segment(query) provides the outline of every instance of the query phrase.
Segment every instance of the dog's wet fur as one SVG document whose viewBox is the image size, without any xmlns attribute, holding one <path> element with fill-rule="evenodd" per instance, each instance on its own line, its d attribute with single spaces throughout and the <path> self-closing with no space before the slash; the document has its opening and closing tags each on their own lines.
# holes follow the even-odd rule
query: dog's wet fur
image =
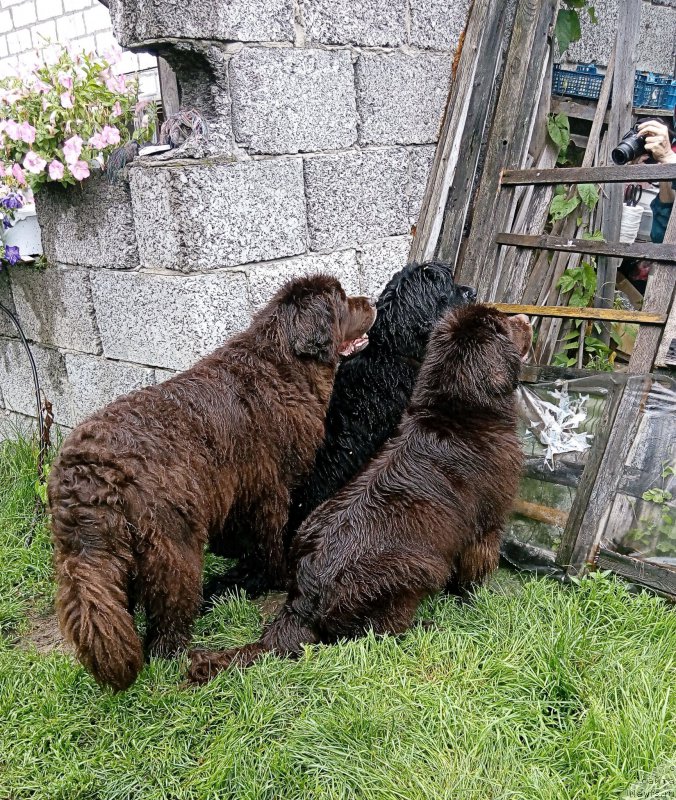
<svg viewBox="0 0 676 800">
<path fill-rule="evenodd" d="M 410 404 L 395 438 L 388 443 L 365 470 L 345 488 L 314 511 L 299 530 L 292 545 L 293 580 L 286 603 L 257 643 L 223 652 L 193 651 L 189 675 L 194 682 L 204 682 L 229 664 L 248 665 L 265 652 L 297 656 L 305 643 L 332 643 L 343 637 L 356 637 L 371 629 L 378 634 L 400 634 L 410 626 L 420 601 L 452 580 L 460 587 L 478 583 L 498 565 L 500 532 L 515 497 L 522 465 L 522 452 L 516 429 L 515 396 L 521 361 L 530 348 L 531 330 L 526 316 L 510 317 L 486 306 L 476 304 L 448 313 L 434 331 Z"/>
<path fill-rule="evenodd" d="M 254 319 L 251 326 L 187 371 L 163 383 L 120 398 L 79 425 L 67 438 L 49 476 L 48 488 L 58 587 L 56 604 L 61 627 L 80 660 L 100 683 L 122 691 L 134 681 L 144 661 L 144 649 L 134 624 L 135 605 L 144 607 L 147 621 L 145 653 L 167 657 L 185 647 L 201 601 L 203 554 L 205 543 L 236 556 L 248 553 L 271 585 L 285 582 L 284 530 L 288 514 L 290 490 L 311 468 L 316 449 L 324 438 L 324 421 L 340 354 L 364 343 L 363 336 L 374 321 L 374 309 L 366 298 L 347 298 L 337 279 L 322 275 L 290 281 Z"/>
<path fill-rule="evenodd" d="M 327 414 L 325 438 L 316 455 L 312 472 L 292 493 L 285 543 L 287 551 L 296 531 L 307 516 L 325 500 L 333 495 L 358 473 L 395 431 L 409 402 L 432 329 L 447 311 L 474 301 L 477 293 L 472 288 L 454 284 L 452 267 L 440 262 L 408 265 L 391 278 L 376 303 L 377 318 L 369 333 L 369 346 L 358 354 L 342 361 L 339 367 Z M 287 586 L 270 586 L 265 574 L 245 558 L 226 574 L 209 579 L 205 587 L 205 609 L 213 598 L 237 587 L 254 596 L 273 589 L 284 590 Z"/>
</svg>

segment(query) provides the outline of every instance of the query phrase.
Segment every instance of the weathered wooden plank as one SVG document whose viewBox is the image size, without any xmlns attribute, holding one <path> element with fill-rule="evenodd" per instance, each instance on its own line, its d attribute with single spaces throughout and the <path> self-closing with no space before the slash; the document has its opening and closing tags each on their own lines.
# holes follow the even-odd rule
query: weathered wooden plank
<svg viewBox="0 0 676 800">
<path fill-rule="evenodd" d="M 590 377 L 590 371 L 573 368 L 548 365 L 522 364 L 520 374 L 520 381 L 523 383 L 537 383 L 554 382 L 560 380 L 572 380 Z M 496 308 L 500 304 L 495 304 Z"/>
<path fill-rule="evenodd" d="M 495 233 L 508 227 L 510 215 L 513 209 L 513 193 L 508 191 L 500 191 L 500 176 L 503 169 L 521 167 L 526 157 L 535 107 L 540 96 L 545 66 L 549 51 L 550 35 L 556 16 L 557 0 L 519 0 L 504 76 L 486 153 L 485 165 L 472 217 L 472 228 L 457 272 L 461 282 L 475 286 L 481 299 L 494 299 L 497 281 L 494 269 L 500 245 L 495 242 Z"/>
<path fill-rule="evenodd" d="M 580 571 L 590 561 L 601 534 L 601 522 L 613 498 L 638 426 L 640 416 L 652 383 L 650 376 L 636 377 L 628 379 L 623 391 L 620 386 L 606 408 L 582 477 L 557 556 L 558 563 L 575 573 Z"/>
<path fill-rule="evenodd" d="M 657 356 L 655 360 L 655 366 L 660 367 L 676 367 L 676 293 L 672 300 L 670 313 L 663 333 L 661 342 Z"/>
<path fill-rule="evenodd" d="M 505 232 L 497 233 L 496 240 L 500 244 L 532 249 L 539 249 L 596 255 L 607 255 L 622 258 L 647 259 L 652 261 L 671 262 L 676 261 L 676 245 L 639 242 L 629 244 L 580 239 L 570 239 L 558 236 L 538 235 L 525 235 Z"/>
<path fill-rule="evenodd" d="M 157 60 L 158 64 L 158 72 L 162 102 L 165 119 L 179 112 L 180 104 L 178 86 L 176 76 L 173 70 L 167 61 L 163 58 L 158 56 Z"/>
<path fill-rule="evenodd" d="M 552 112 L 557 113 L 562 113 L 569 117 L 576 119 L 582 119 L 592 121 L 595 117 L 597 109 L 597 101 L 593 100 L 585 101 L 582 99 L 573 99 L 563 96 L 556 95 L 552 97 Z M 607 122 L 608 116 L 604 111 L 604 121 Z M 599 99 L 598 105 L 602 105 Z"/>
<path fill-rule="evenodd" d="M 676 164 L 630 164 L 621 166 L 616 165 L 546 169 L 507 169 L 502 172 L 501 182 L 503 186 L 509 186 L 538 184 L 616 183 L 637 182 L 647 181 L 652 182 L 668 180 L 676 180 Z"/>
<path fill-rule="evenodd" d="M 441 251 L 440 256 L 449 263 L 455 264 L 467 213 L 472 197 L 471 191 L 477 168 L 481 144 L 490 106 L 490 99 L 498 70 L 506 15 L 500 0 L 474 0 L 466 29 L 459 62 L 450 93 L 442 131 L 424 196 L 409 259 L 420 262 L 432 259 L 439 247 Z"/>
<path fill-rule="evenodd" d="M 642 0 L 620 0 L 618 7 L 618 24 L 615 44 L 616 62 L 607 135 L 611 150 L 631 126 L 634 85 L 639 43 Z M 606 196 L 602 197 L 600 203 L 604 212 L 600 227 L 606 242 L 617 242 L 620 236 L 623 199 L 623 186 L 613 183 L 606 191 Z M 613 306 L 617 273 L 621 261 L 618 257 L 601 256 L 597 260 L 597 285 L 594 305 L 609 308 Z M 610 329 L 606 326 L 600 336 L 607 344 L 610 339 Z"/>
<path fill-rule="evenodd" d="M 533 520 L 563 528 L 566 524 L 568 517 L 568 512 L 559 509 L 528 501 L 521 498 L 516 498 L 513 504 L 512 509 L 513 513 L 521 515 Z"/>
<path fill-rule="evenodd" d="M 666 315 L 657 313 L 628 311 L 620 309 L 585 308 L 564 306 L 540 306 L 517 304 L 493 303 L 491 306 L 504 313 L 511 314 L 525 314 L 529 316 L 538 316 L 562 318 L 597 320 L 612 322 L 624 322 L 655 325 L 665 325 Z"/>
<path fill-rule="evenodd" d="M 584 468 L 582 464 L 572 464 L 560 461 L 555 462 L 553 469 L 543 464 L 542 458 L 532 456 L 525 458 L 524 465 L 524 475 L 529 478 L 554 484 L 576 488 L 580 481 Z"/>
<path fill-rule="evenodd" d="M 653 264 L 646 287 L 643 308 L 652 312 L 663 313 L 670 316 L 674 314 L 674 306 L 676 306 L 676 270 L 673 265 L 665 266 Z M 660 343 L 661 332 L 639 329 L 629 363 L 628 369 L 630 373 L 638 374 L 651 371 Z M 676 212 L 672 212 L 665 232 L 664 241 L 671 246 L 676 243 Z M 663 339 L 666 344 L 666 349 L 660 351 L 666 353 L 670 344 L 668 333 Z M 661 365 L 667 365 L 664 357 Z"/>
<path fill-rule="evenodd" d="M 616 553 L 605 548 L 600 548 L 596 562 L 599 569 L 611 571 L 631 581 L 656 590 L 676 600 L 676 570 L 670 568 Z"/>
</svg>

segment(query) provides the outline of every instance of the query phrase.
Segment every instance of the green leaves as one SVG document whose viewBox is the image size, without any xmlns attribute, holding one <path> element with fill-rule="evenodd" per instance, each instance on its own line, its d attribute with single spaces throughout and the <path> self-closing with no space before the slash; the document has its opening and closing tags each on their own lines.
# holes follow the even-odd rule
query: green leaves
<svg viewBox="0 0 676 800">
<path fill-rule="evenodd" d="M 567 149 L 570 139 L 570 126 L 568 117 L 562 113 L 557 114 L 550 114 L 547 119 L 547 129 L 550 137 L 555 144 L 562 150 Z"/>
<path fill-rule="evenodd" d="M 646 501 L 662 505 L 670 502 L 673 498 L 672 493 L 667 490 L 656 488 L 652 488 L 642 494 L 642 498 Z"/>
<path fill-rule="evenodd" d="M 560 54 L 565 53 L 571 43 L 578 41 L 581 37 L 580 17 L 575 9 L 559 9 L 555 27 L 555 35 L 559 48 Z"/>
<path fill-rule="evenodd" d="M 574 195 L 571 199 L 562 194 L 554 196 L 550 204 L 549 212 L 551 221 L 557 221 L 566 217 L 576 209 L 580 203 L 580 196 Z"/>
<path fill-rule="evenodd" d="M 597 186 L 593 184 L 578 184 L 577 189 L 579 196 L 586 207 L 591 210 L 595 207 L 599 200 L 599 191 Z"/>
</svg>

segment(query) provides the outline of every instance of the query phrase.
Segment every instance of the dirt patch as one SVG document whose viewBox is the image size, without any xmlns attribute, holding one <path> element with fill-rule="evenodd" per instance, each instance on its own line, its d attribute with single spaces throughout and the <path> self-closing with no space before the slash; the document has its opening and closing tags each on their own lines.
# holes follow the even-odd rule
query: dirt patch
<svg viewBox="0 0 676 800">
<path fill-rule="evenodd" d="M 254 604 L 257 605 L 260 610 L 262 616 L 266 619 L 275 615 L 283 605 L 287 597 L 286 593 L 271 593 L 254 601 Z"/>
<path fill-rule="evenodd" d="M 59 629 L 56 616 L 53 612 L 48 614 L 29 616 L 30 627 L 27 633 L 21 637 L 18 646 L 23 650 L 33 649 L 42 654 L 48 654 L 53 652 L 64 653 L 72 653 L 72 648 L 64 639 Z"/>
</svg>

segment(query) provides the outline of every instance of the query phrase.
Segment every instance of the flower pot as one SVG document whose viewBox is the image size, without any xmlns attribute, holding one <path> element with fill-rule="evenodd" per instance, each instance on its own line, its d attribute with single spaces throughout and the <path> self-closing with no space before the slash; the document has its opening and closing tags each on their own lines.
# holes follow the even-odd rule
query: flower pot
<svg viewBox="0 0 676 800">
<path fill-rule="evenodd" d="M 15 212 L 15 225 L 6 231 L 4 239 L 6 245 L 18 247 L 22 257 L 42 255 L 42 248 L 41 235 L 34 204 L 29 204 Z"/>
<path fill-rule="evenodd" d="M 80 185 L 65 187 L 59 184 L 46 184 L 36 195 L 37 216 L 42 235 L 43 252 L 49 262 L 71 265 L 124 269 L 137 268 L 139 261 L 128 181 L 121 178 L 115 183 L 110 183 L 104 173 L 96 171 Z"/>
</svg>

